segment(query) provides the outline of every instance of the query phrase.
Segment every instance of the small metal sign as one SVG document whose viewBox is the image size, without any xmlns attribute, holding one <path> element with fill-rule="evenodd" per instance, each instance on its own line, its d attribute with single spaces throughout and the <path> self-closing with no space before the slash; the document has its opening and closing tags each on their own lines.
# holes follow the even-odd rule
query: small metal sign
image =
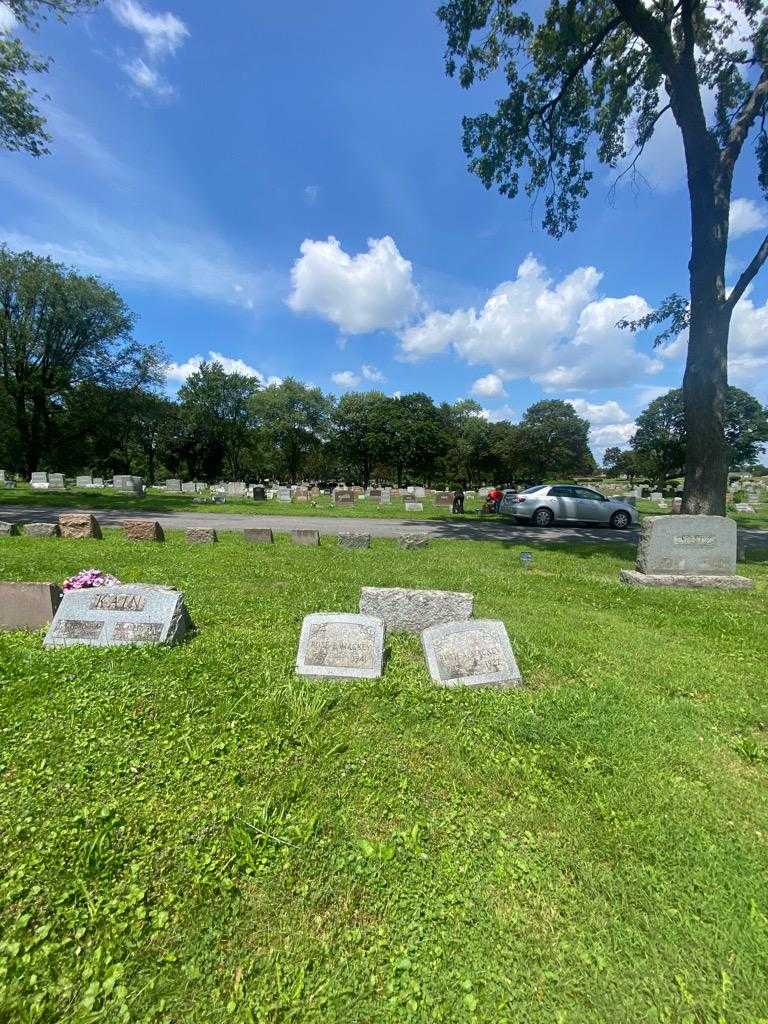
<svg viewBox="0 0 768 1024">
<path fill-rule="evenodd" d="M 526 570 L 528 569 L 533 560 L 533 556 L 531 552 L 525 551 L 520 554 L 520 559 L 523 565 Z"/>
</svg>

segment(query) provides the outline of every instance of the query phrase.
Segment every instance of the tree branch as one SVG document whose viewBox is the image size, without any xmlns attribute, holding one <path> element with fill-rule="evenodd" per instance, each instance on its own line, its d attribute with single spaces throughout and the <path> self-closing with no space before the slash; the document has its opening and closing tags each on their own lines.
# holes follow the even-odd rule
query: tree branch
<svg viewBox="0 0 768 1024">
<path fill-rule="evenodd" d="M 671 37 L 663 26 L 648 10 L 639 0 L 613 0 L 614 5 L 621 15 L 623 19 L 649 47 L 667 75 L 672 77 L 677 61 L 674 47 Z"/>
<path fill-rule="evenodd" d="M 730 174 L 739 156 L 743 145 L 754 122 L 764 109 L 768 93 L 768 69 L 764 69 L 758 81 L 749 97 L 743 106 L 731 129 L 726 144 L 721 152 L 721 166 L 724 172 Z"/>
<path fill-rule="evenodd" d="M 768 257 L 768 235 L 766 235 L 761 244 L 754 257 L 742 273 L 726 301 L 725 307 L 730 314 L 737 303 Z"/>
</svg>

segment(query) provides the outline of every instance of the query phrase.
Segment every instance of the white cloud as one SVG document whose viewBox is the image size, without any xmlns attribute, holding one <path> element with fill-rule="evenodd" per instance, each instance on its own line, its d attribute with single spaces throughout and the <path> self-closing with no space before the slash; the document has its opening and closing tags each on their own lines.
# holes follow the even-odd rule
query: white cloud
<svg viewBox="0 0 768 1024">
<path fill-rule="evenodd" d="M 9 32 L 15 28 L 17 24 L 17 20 L 13 12 L 8 5 L 0 0 L 0 34 Z"/>
<path fill-rule="evenodd" d="M 511 405 L 506 404 L 494 409 L 482 408 L 479 414 L 481 417 L 492 423 L 504 421 L 514 421 L 517 413 Z"/>
<path fill-rule="evenodd" d="M 310 184 L 305 187 L 303 191 L 304 196 L 304 200 L 307 206 L 314 206 L 319 198 L 320 190 L 320 186 L 315 184 Z"/>
<path fill-rule="evenodd" d="M 136 87 L 159 98 L 168 99 L 175 95 L 175 89 L 156 69 L 151 67 L 141 58 L 137 58 L 123 65 L 123 69 Z"/>
<path fill-rule="evenodd" d="M 502 397 L 506 394 L 502 377 L 497 373 L 493 372 L 477 379 L 472 385 L 471 392 L 474 396 L 489 398 Z"/>
<path fill-rule="evenodd" d="M 154 14 L 141 5 L 137 0 L 110 0 L 110 8 L 116 20 L 123 26 L 134 31 L 140 35 L 148 53 L 155 58 L 161 58 L 169 54 L 173 54 L 189 35 L 189 30 L 184 22 L 171 12 Z"/>
<path fill-rule="evenodd" d="M 385 376 L 378 368 L 370 364 L 363 364 L 361 368 L 362 377 L 367 381 L 377 383 L 385 383 L 387 378 Z"/>
<path fill-rule="evenodd" d="M 602 403 L 591 403 L 583 399 L 568 399 L 579 415 L 587 419 L 593 426 L 618 423 L 626 423 L 631 420 L 631 416 L 614 400 L 608 400 Z"/>
<path fill-rule="evenodd" d="M 353 372 L 348 371 L 339 371 L 332 374 L 331 379 L 334 384 L 341 388 L 348 389 L 354 388 L 360 385 L 361 381 L 361 377 Z"/>
<path fill-rule="evenodd" d="M 658 371 L 662 364 L 635 350 L 633 335 L 615 327 L 620 318 L 635 319 L 651 311 L 646 301 L 638 296 L 597 299 L 597 289 L 603 275 L 594 267 L 579 267 L 556 284 L 547 274 L 545 267 L 531 254 L 520 265 L 516 279 L 499 285 L 479 311 L 472 307 L 448 313 L 432 312 L 421 322 L 401 332 L 400 356 L 407 361 L 416 361 L 450 349 L 471 364 L 484 363 L 497 367 L 493 374 L 481 379 L 491 387 L 497 386 L 489 378 L 497 375 L 501 380 L 529 377 L 547 389 L 579 389 L 624 384 L 627 378 Z"/>
<path fill-rule="evenodd" d="M 606 424 L 600 426 L 596 426 L 591 429 L 589 435 L 590 446 L 594 449 L 603 450 L 607 447 L 615 446 L 624 447 L 630 442 L 637 429 L 637 424 L 633 422 L 624 423 Z"/>
<path fill-rule="evenodd" d="M 326 242 L 305 239 L 300 248 L 301 256 L 295 261 L 291 274 L 293 287 L 287 303 L 295 312 L 315 313 L 337 326 L 346 334 L 361 334 L 383 329 L 397 329 L 417 310 L 418 292 L 412 280 L 412 264 L 399 253 L 393 238 L 368 239 L 368 251 L 351 256 L 344 251 L 336 238 L 330 235 Z"/>
<path fill-rule="evenodd" d="M 738 238 L 755 231 L 767 229 L 768 225 L 768 216 L 765 209 L 753 200 L 746 198 L 737 198 L 731 201 L 729 220 L 729 234 L 731 238 Z"/>
<path fill-rule="evenodd" d="M 213 350 L 208 353 L 207 359 L 200 355 L 190 356 L 184 363 L 171 362 L 166 364 L 165 371 L 168 380 L 182 382 L 199 370 L 201 365 L 204 361 L 210 363 L 216 362 L 220 363 L 226 373 L 238 373 L 244 376 L 256 378 L 261 384 L 268 385 L 281 383 L 281 378 L 273 376 L 265 377 L 262 373 L 239 358 L 229 357 Z"/>
</svg>

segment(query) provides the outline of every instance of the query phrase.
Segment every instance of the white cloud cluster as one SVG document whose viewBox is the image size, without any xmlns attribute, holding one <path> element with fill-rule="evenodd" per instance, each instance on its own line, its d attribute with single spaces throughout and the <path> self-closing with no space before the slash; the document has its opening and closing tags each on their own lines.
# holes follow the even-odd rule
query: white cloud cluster
<svg viewBox="0 0 768 1024">
<path fill-rule="evenodd" d="M 471 390 L 473 396 L 486 398 L 493 398 L 502 397 L 506 394 L 504 386 L 504 382 L 500 374 L 492 372 L 477 379 L 473 384 Z"/>
<path fill-rule="evenodd" d="M 752 199 L 744 198 L 735 198 L 731 203 L 729 217 L 729 237 L 735 239 L 756 231 L 768 228 L 768 216 L 765 209 Z"/>
<path fill-rule="evenodd" d="M 15 28 L 17 20 L 11 8 L 4 2 L 0 1 L 0 35 L 9 32 Z"/>
<path fill-rule="evenodd" d="M 156 15 L 136 0 L 110 0 L 109 7 L 116 21 L 125 28 L 135 32 L 142 38 L 144 55 L 135 57 L 123 63 L 122 67 L 137 89 L 144 93 L 153 95 L 158 98 L 167 99 L 175 94 L 175 89 L 160 72 L 159 63 L 167 57 L 174 55 L 190 34 L 187 25 L 171 11 Z"/>
<path fill-rule="evenodd" d="M 313 313 L 336 325 L 344 334 L 363 334 L 383 329 L 394 330 L 402 326 L 417 309 L 419 301 L 418 291 L 412 280 L 412 265 L 399 252 L 393 239 L 388 236 L 368 240 L 368 251 L 352 256 L 345 252 L 336 238 L 330 235 L 326 241 L 304 240 L 300 248 L 301 255 L 295 262 L 291 272 L 292 288 L 287 304 L 296 312 Z"/>
<path fill-rule="evenodd" d="M 590 446 L 599 453 L 609 446 L 626 446 L 636 432 L 637 426 L 628 412 L 616 400 L 608 400 L 602 403 L 592 403 L 582 399 L 568 399 L 578 414 L 590 422 Z"/>
<path fill-rule="evenodd" d="M 488 422 L 495 423 L 503 421 L 514 421 L 516 417 L 516 411 L 510 404 L 505 404 L 494 409 L 482 408 L 479 414 L 482 418 L 486 419 Z"/>
<path fill-rule="evenodd" d="M 241 359 L 227 356 L 213 350 L 208 353 L 207 359 L 200 355 L 190 356 L 184 363 L 171 362 L 166 364 L 165 371 L 167 380 L 182 383 L 199 370 L 203 362 L 211 363 L 216 362 L 220 363 L 226 373 L 238 373 L 244 376 L 256 378 L 262 385 L 281 384 L 281 378 L 273 376 L 266 377 L 259 371 Z"/>
<path fill-rule="evenodd" d="M 530 255 L 520 264 L 516 278 L 499 285 L 479 311 L 469 307 L 449 313 L 435 311 L 401 333 L 400 352 L 402 359 L 414 362 L 449 349 L 471 364 L 488 363 L 496 370 L 475 382 L 476 394 L 500 394 L 504 379 L 529 377 L 549 390 L 617 386 L 636 376 L 659 371 L 661 362 L 635 350 L 633 335 L 615 326 L 622 318 L 635 319 L 651 311 L 649 305 L 641 296 L 631 295 L 620 298 L 597 298 L 597 289 L 603 275 L 594 267 L 579 267 L 556 284 L 536 258 Z"/>
<path fill-rule="evenodd" d="M 387 378 L 379 369 L 370 364 L 362 364 L 359 374 L 351 370 L 337 371 L 331 375 L 332 382 L 339 387 L 345 389 L 351 389 L 359 387 L 362 383 L 385 383 Z"/>
</svg>

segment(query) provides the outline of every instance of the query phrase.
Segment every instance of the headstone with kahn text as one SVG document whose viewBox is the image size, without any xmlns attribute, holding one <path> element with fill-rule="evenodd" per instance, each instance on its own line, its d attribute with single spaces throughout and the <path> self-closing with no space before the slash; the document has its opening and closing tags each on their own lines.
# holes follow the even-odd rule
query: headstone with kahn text
<svg viewBox="0 0 768 1024">
<path fill-rule="evenodd" d="M 75 645 L 104 646 L 140 644 L 173 644 L 180 640 L 191 625 L 182 594 L 172 589 L 147 585 L 132 584 L 68 591 L 64 595 L 44 641 L 46 648 Z"/>
<path fill-rule="evenodd" d="M 735 521 L 726 517 L 702 515 L 648 516 L 643 520 L 635 570 L 621 570 L 620 581 L 631 585 L 698 588 L 707 587 L 723 589 L 746 589 L 754 586 L 751 579 L 735 575 L 737 558 L 737 529 Z"/>
</svg>

